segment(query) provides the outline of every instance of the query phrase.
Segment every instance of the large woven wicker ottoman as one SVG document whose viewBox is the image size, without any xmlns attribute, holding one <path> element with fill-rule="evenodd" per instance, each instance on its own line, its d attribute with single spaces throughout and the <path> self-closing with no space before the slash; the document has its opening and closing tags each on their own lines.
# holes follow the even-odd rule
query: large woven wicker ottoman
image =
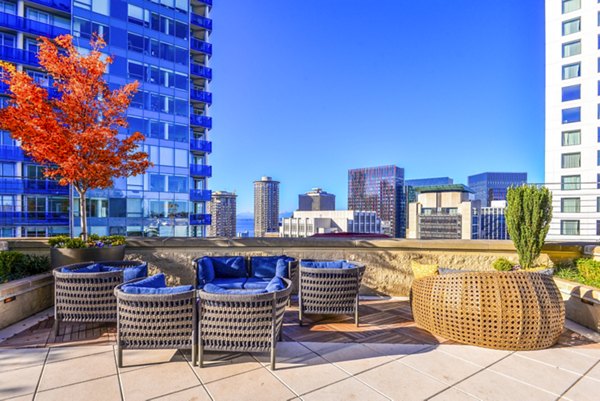
<svg viewBox="0 0 600 401">
<path fill-rule="evenodd" d="M 550 275 L 534 272 L 497 272 L 471 272 L 440 275 L 417 279 L 413 281 L 411 304 L 415 322 L 424 329 L 447 339 L 467 344 L 503 350 L 533 350 L 546 348 L 554 345 L 563 331 L 565 315 L 564 303 L 557 287 Z"/>
<path fill-rule="evenodd" d="M 98 264 L 87 262 L 73 264 L 57 268 L 53 270 L 55 282 L 55 313 L 54 334 L 58 335 L 60 322 L 98 323 L 103 322 L 116 322 L 117 310 L 114 288 L 128 279 L 147 277 L 147 263 L 139 261 L 105 261 Z"/>
</svg>

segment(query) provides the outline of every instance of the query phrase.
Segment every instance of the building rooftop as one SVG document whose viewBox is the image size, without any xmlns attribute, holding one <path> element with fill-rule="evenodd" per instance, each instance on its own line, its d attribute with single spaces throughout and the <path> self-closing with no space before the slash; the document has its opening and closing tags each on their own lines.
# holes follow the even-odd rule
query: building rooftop
<svg viewBox="0 0 600 401">
<path fill-rule="evenodd" d="M 414 187 L 415 191 L 420 193 L 443 192 L 462 192 L 475 193 L 469 187 L 463 184 L 449 184 L 447 185 L 436 185 L 428 186 Z"/>
</svg>

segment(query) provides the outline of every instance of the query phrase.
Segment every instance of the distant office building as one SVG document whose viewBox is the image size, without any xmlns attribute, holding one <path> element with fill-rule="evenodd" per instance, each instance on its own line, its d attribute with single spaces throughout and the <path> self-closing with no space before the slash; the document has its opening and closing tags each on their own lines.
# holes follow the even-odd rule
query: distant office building
<svg viewBox="0 0 600 401">
<path fill-rule="evenodd" d="M 406 234 L 406 217 L 405 212 L 406 204 L 404 188 L 404 169 L 393 165 L 354 169 L 348 171 L 348 209 L 359 211 L 375 211 L 380 219 L 384 233 L 393 237 L 404 238 Z"/>
<path fill-rule="evenodd" d="M 357 233 L 382 234 L 381 220 L 377 217 L 377 212 L 369 211 L 335 210 L 328 211 L 298 211 L 294 212 L 292 217 L 282 219 L 282 225 L 280 228 L 280 237 L 307 237 L 317 234 L 340 233 Z"/>
<path fill-rule="evenodd" d="M 320 188 L 314 188 L 305 194 L 299 194 L 299 204 L 298 211 L 314 211 L 335 210 L 335 195 L 328 193 L 324 191 Z"/>
<path fill-rule="evenodd" d="M 265 237 L 269 233 L 279 234 L 279 226 L 278 222 L 279 216 L 279 181 L 273 181 L 271 177 L 263 176 L 260 181 L 254 181 L 254 233 L 255 237 Z"/>
<path fill-rule="evenodd" d="M 508 234 L 505 215 L 506 205 L 506 201 L 492 201 L 490 207 L 481 207 L 479 215 L 479 239 L 498 240 L 505 240 L 510 239 Z"/>
<path fill-rule="evenodd" d="M 213 237 L 235 237 L 236 233 L 236 201 L 237 195 L 233 193 L 224 191 L 214 191 L 212 193 L 211 200 L 209 204 L 209 210 L 212 217 L 211 225 L 209 227 L 208 236 Z"/>
<path fill-rule="evenodd" d="M 409 219 L 407 237 L 414 239 L 476 239 L 478 235 L 478 217 L 479 201 L 469 201 L 469 196 L 472 191 L 467 187 L 461 184 L 420 187 L 417 201 L 409 204 Z"/>
<path fill-rule="evenodd" d="M 429 178 L 415 179 L 405 180 L 405 184 L 408 202 L 416 202 L 417 198 L 417 193 L 415 189 L 419 187 L 437 185 L 450 185 L 454 183 L 452 178 L 448 177 L 438 177 L 434 178 Z"/>
<path fill-rule="evenodd" d="M 474 193 L 474 199 L 481 201 L 482 207 L 490 207 L 492 201 L 505 201 L 506 197 L 507 189 L 512 186 L 518 186 L 527 183 L 527 173 L 521 172 L 512 173 L 510 172 L 487 172 L 474 175 L 468 177 L 468 186 Z"/>
</svg>

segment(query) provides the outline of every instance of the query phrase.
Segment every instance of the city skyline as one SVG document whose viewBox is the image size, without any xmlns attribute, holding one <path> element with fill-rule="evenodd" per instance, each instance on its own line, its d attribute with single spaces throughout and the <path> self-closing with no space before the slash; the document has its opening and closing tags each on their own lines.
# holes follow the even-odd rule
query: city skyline
<svg viewBox="0 0 600 401">
<path fill-rule="evenodd" d="M 211 85 L 216 98 L 211 113 L 217 123 L 212 138 L 216 152 L 210 158 L 214 173 L 210 181 L 210 188 L 237 191 L 239 213 L 252 212 L 252 183 L 257 177 L 268 175 L 281 182 L 281 211 L 294 211 L 298 194 L 320 186 L 338 197 L 338 209 L 347 209 L 346 173 L 348 169 L 392 164 L 404 167 L 406 179 L 449 176 L 459 183 L 466 183 L 469 175 L 484 171 L 527 171 L 531 183 L 544 181 L 544 1 L 528 2 L 425 1 L 414 4 L 392 1 L 378 1 L 366 8 L 336 1 L 318 3 L 319 14 L 306 5 L 267 1 L 258 4 L 236 1 L 221 4 L 211 12 L 218 23 L 211 38 L 217 50 L 210 61 L 218 74 Z M 362 33 L 347 40 L 347 29 L 360 20 Z M 418 32 L 417 41 L 406 41 L 407 32 Z M 240 27 L 234 31 L 222 28 L 228 26 Z"/>
</svg>

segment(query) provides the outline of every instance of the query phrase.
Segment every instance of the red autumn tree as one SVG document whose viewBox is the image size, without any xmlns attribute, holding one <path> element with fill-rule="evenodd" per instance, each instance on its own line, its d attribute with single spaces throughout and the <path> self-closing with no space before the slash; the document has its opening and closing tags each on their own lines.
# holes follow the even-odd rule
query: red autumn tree
<svg viewBox="0 0 600 401">
<path fill-rule="evenodd" d="M 112 59 L 100 53 L 106 44 L 101 37 L 94 37 L 90 43 L 92 48 L 89 54 L 80 54 L 74 46 L 70 35 L 63 35 L 51 40 L 41 37 L 38 55 L 39 62 L 52 79 L 56 95 L 50 96 L 47 88 L 41 87 L 25 72 L 19 71 L 10 63 L 0 62 L 1 79 L 10 86 L 11 100 L 8 107 L 0 110 L 0 129 L 9 131 L 13 138 L 20 141 L 22 149 L 36 162 L 45 167 L 44 176 L 58 180 L 60 185 L 72 185 L 79 195 L 82 235 L 87 240 L 87 223 L 86 192 L 91 189 L 104 189 L 113 186 L 113 178 L 142 174 L 151 166 L 146 154 L 138 149 L 145 137 L 137 131 L 123 140 L 117 137 L 120 128 L 128 127 L 125 113 L 133 96 L 137 92 L 138 82 L 132 82 L 118 89 L 110 90 L 103 76 Z"/>
</svg>

